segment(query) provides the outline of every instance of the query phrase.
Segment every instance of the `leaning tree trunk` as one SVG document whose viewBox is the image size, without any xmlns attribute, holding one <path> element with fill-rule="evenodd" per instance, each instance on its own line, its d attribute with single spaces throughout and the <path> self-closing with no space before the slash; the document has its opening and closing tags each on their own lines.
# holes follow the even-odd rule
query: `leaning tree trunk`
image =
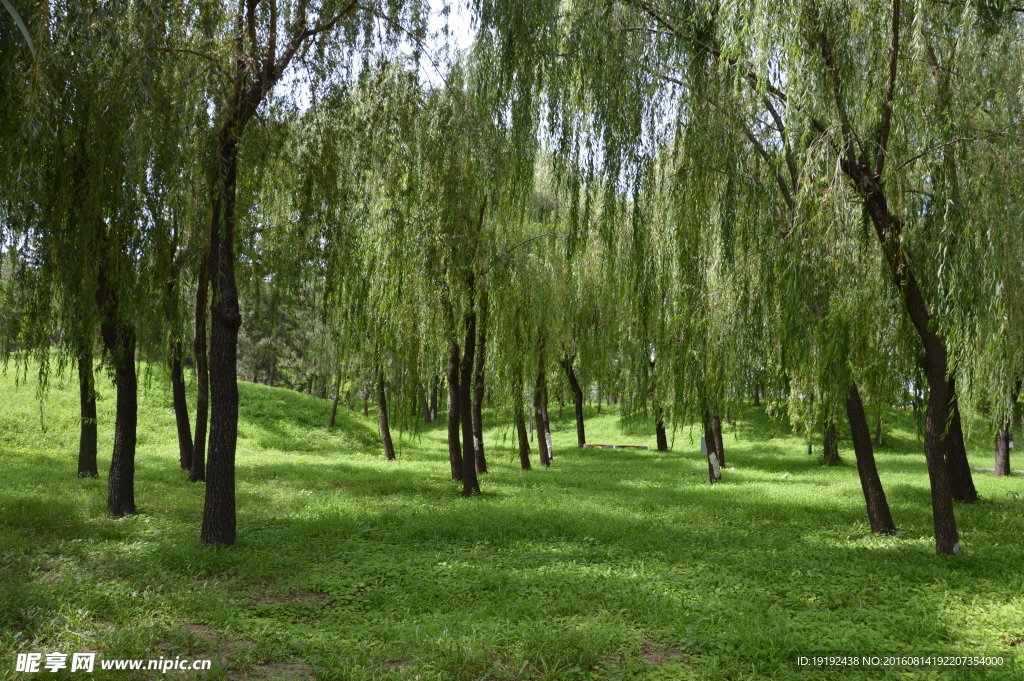
<svg viewBox="0 0 1024 681">
<path fill-rule="evenodd" d="M 714 434 L 713 419 L 709 411 L 706 411 L 703 419 L 704 441 L 707 452 L 709 476 L 709 483 L 714 484 L 721 480 L 721 464 Z"/>
<path fill-rule="evenodd" d="M 487 468 L 482 431 L 483 426 L 482 417 L 482 406 L 485 391 L 484 370 L 486 343 L 486 328 L 488 312 L 488 303 L 486 287 L 481 286 L 479 303 L 480 311 L 480 325 L 476 349 L 472 407 L 472 423 L 474 456 L 477 473 L 487 473 Z"/>
<path fill-rule="evenodd" d="M 233 127 L 229 125 L 222 131 L 217 158 L 219 165 L 215 177 L 210 243 L 211 281 L 215 284 L 211 304 L 210 363 L 210 378 L 211 414 L 205 502 L 201 537 L 204 544 L 229 546 L 234 544 L 236 535 L 235 473 L 235 454 L 237 439 L 238 401 L 237 376 L 237 341 L 241 320 L 234 270 L 234 241 L 238 143 Z"/>
<path fill-rule="evenodd" d="M 383 446 L 386 460 L 395 460 L 396 456 L 390 431 L 389 417 L 388 412 L 383 371 L 378 370 L 377 394 L 378 404 L 378 418 Z"/>
<path fill-rule="evenodd" d="M 760 406 L 760 389 L 759 382 L 755 381 L 753 399 L 753 406 L 758 407 Z"/>
<path fill-rule="evenodd" d="M 586 443 L 584 420 L 583 399 L 583 392 L 573 368 L 574 357 L 567 357 L 562 359 L 561 363 L 566 373 L 574 401 L 578 447 L 583 448 Z"/>
<path fill-rule="evenodd" d="M 181 341 L 177 340 L 172 344 L 171 355 L 171 372 L 172 392 L 179 448 L 179 460 L 181 468 L 187 471 L 191 470 L 192 460 L 194 448 L 193 444 L 186 397 L 186 391 L 182 365 L 182 358 L 183 350 Z"/>
<path fill-rule="evenodd" d="M 462 470 L 463 496 L 470 496 L 481 493 L 474 463 L 475 454 L 472 411 L 473 403 L 472 387 L 473 379 L 474 359 L 476 343 L 476 315 L 471 310 L 466 317 L 466 332 L 463 357 L 460 365 L 459 392 L 463 444 L 462 455 Z"/>
<path fill-rule="evenodd" d="M 93 375 L 92 351 L 84 345 L 79 349 L 78 362 L 78 371 L 80 390 L 80 433 L 78 467 L 78 477 L 98 477 L 97 454 L 97 417 L 95 387 Z"/>
<path fill-rule="evenodd" d="M 949 383 L 952 407 L 952 416 L 946 437 L 946 458 L 947 468 L 950 480 L 951 493 L 953 500 L 965 503 L 974 503 L 978 498 L 966 452 L 959 408 L 955 390 L 955 381 L 950 378 Z"/>
<path fill-rule="evenodd" d="M 448 446 L 452 479 L 461 481 L 463 473 L 463 463 L 460 440 L 460 422 L 461 416 L 459 374 L 459 348 L 455 342 L 450 340 L 448 350 L 447 376 L 449 391 L 449 408 L 447 420 L 448 440 Z"/>
<path fill-rule="evenodd" d="M 933 517 L 937 554 L 956 555 L 960 550 L 945 455 L 945 433 L 949 415 L 949 406 L 952 396 L 948 380 L 949 368 L 946 349 L 934 326 L 922 293 L 901 246 L 902 222 L 890 212 L 884 188 L 871 167 L 845 159 L 840 164 L 864 199 L 864 205 L 877 234 L 896 289 L 901 294 L 905 309 L 922 343 L 924 372 L 929 385 L 929 395 L 925 420 L 925 454 L 931 489 Z"/>
<path fill-rule="evenodd" d="M 658 418 L 656 422 L 656 431 L 657 451 L 661 451 L 663 452 L 668 451 L 668 446 L 667 435 L 663 419 L 663 410 L 659 409 Z"/>
<path fill-rule="evenodd" d="M 885 494 L 877 470 L 873 453 L 870 431 L 858 389 L 855 383 L 849 385 L 846 408 L 862 491 L 864 495 L 872 533 L 891 534 L 895 529 Z"/>
<path fill-rule="evenodd" d="M 837 438 L 836 425 L 832 420 L 825 424 L 823 435 L 823 453 L 822 464 L 826 466 L 834 466 L 840 463 Z"/>
<path fill-rule="evenodd" d="M 209 282 L 209 266 L 207 253 L 199 274 L 196 297 L 195 330 L 193 345 L 195 359 L 197 392 L 195 434 L 189 480 L 194 483 L 205 480 L 205 460 L 209 399 L 209 376 L 207 338 L 207 302 Z"/>
<path fill-rule="evenodd" d="M 135 364 L 135 333 L 133 327 L 122 320 L 117 294 L 109 286 L 102 270 L 96 299 L 103 318 L 100 328 L 104 343 L 114 363 L 117 400 L 113 449 L 108 484 L 108 514 L 116 518 L 123 517 L 135 513 L 134 492 L 134 475 L 137 432 L 137 380 Z"/>
</svg>

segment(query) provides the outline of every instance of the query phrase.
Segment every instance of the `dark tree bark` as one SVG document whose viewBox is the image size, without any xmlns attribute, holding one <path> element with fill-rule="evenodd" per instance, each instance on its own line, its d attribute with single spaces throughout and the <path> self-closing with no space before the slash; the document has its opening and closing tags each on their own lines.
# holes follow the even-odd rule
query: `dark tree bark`
<svg viewBox="0 0 1024 681">
<path fill-rule="evenodd" d="M 753 399 L 753 406 L 758 407 L 760 406 L 760 389 L 759 382 L 755 381 Z"/>
<path fill-rule="evenodd" d="M 586 442 L 583 406 L 583 392 L 574 371 L 573 366 L 575 355 L 571 357 L 566 357 L 561 360 L 561 364 L 566 373 L 574 401 L 578 447 L 583 448 Z"/>
<path fill-rule="evenodd" d="M 1002 424 L 996 435 L 995 444 L 995 461 L 993 473 L 994 477 L 1002 477 L 1011 475 L 1010 452 L 1014 445 L 1013 438 L 1013 423 L 1015 415 L 1017 399 L 1018 399 L 1022 383 L 1017 381 L 1011 395 L 1011 403 L 1013 407 L 1010 414 L 1010 418 Z"/>
<path fill-rule="evenodd" d="M 452 480 L 462 480 L 464 466 L 462 457 L 460 439 L 460 422 L 461 416 L 459 370 L 459 348 L 455 342 L 449 341 L 447 375 L 449 391 L 449 408 L 447 420 L 448 440 L 448 446 Z"/>
<path fill-rule="evenodd" d="M 952 416 L 946 436 L 946 458 L 947 468 L 950 479 L 951 494 L 954 501 L 965 503 L 974 503 L 978 498 L 966 452 L 959 409 L 954 380 L 950 378 L 949 385 L 951 393 L 952 411 Z"/>
<path fill-rule="evenodd" d="M 93 372 L 92 350 L 84 345 L 79 349 L 78 358 L 78 371 L 80 390 L 80 435 L 78 465 L 78 477 L 98 477 L 97 454 L 97 417 L 95 388 Z"/>
<path fill-rule="evenodd" d="M 654 434 L 657 439 L 657 452 L 669 452 L 669 437 L 665 430 L 665 422 L 662 417 L 662 412 L 658 411 L 657 420 L 654 424 Z"/>
<path fill-rule="evenodd" d="M 195 329 L 193 347 L 195 359 L 197 389 L 195 434 L 189 480 L 192 482 L 205 481 L 205 457 L 207 437 L 209 382 L 206 318 L 209 281 L 209 271 L 208 258 L 203 258 L 207 260 L 200 269 L 196 296 Z"/>
<path fill-rule="evenodd" d="M 462 453 L 462 469 L 463 497 L 481 494 L 475 464 L 475 449 L 473 441 L 473 420 L 472 416 L 473 398 L 472 394 L 474 361 L 476 342 L 476 313 L 470 310 L 465 319 L 466 330 L 463 359 L 460 365 L 459 392 L 463 444 Z"/>
<path fill-rule="evenodd" d="M 137 433 L 137 381 L 135 365 L 135 346 L 136 342 L 134 328 L 122 320 L 117 294 L 109 285 L 105 273 L 101 268 L 97 293 L 97 301 L 102 320 L 100 327 L 103 340 L 114 364 L 117 401 L 113 450 L 108 481 L 108 514 L 117 518 L 135 513 L 134 492 L 134 467 Z"/>
<path fill-rule="evenodd" d="M 705 446 L 707 450 L 709 477 L 709 482 L 713 484 L 721 480 L 721 463 L 718 450 L 716 448 L 716 441 L 713 424 L 713 419 L 709 410 L 706 409 L 703 420 L 703 426 Z"/>
<path fill-rule="evenodd" d="M 475 358 L 472 411 L 473 448 L 477 473 L 487 473 L 487 467 L 484 449 L 482 411 L 485 389 L 484 372 L 485 368 L 486 328 L 488 313 L 488 301 L 486 287 L 481 284 L 479 291 L 480 324 L 477 336 L 477 345 Z"/>
<path fill-rule="evenodd" d="M 711 420 L 712 433 L 714 437 L 715 446 L 715 450 L 720 466 L 724 468 L 725 464 L 724 443 L 722 434 L 721 419 L 716 413 Z"/>
<path fill-rule="evenodd" d="M 378 410 L 378 418 L 383 446 L 386 460 L 395 460 L 396 457 L 390 430 L 389 416 L 387 406 L 384 376 L 382 371 L 378 370 L 377 392 Z"/>
<path fill-rule="evenodd" d="M 1010 454 L 1010 443 L 1012 438 L 1011 431 L 1011 423 L 1006 421 L 999 429 L 996 435 L 995 444 L 995 465 L 993 473 L 994 477 L 1003 477 L 1011 475 Z"/>
<path fill-rule="evenodd" d="M 183 349 L 181 341 L 175 341 L 172 346 L 171 369 L 172 392 L 179 447 L 179 460 L 182 470 L 190 471 L 194 449 L 187 405 L 185 384 L 182 366 L 182 359 Z"/>
<path fill-rule="evenodd" d="M 341 374 L 339 369 L 334 388 L 334 392 L 331 410 L 328 425 L 329 428 L 334 428 L 336 421 L 336 417 L 340 396 Z"/>
<path fill-rule="evenodd" d="M 206 491 L 201 537 L 204 544 L 229 546 L 234 544 L 236 535 L 235 473 L 235 452 L 237 439 L 238 400 L 237 377 L 237 341 L 241 320 L 234 270 L 235 197 L 237 180 L 238 131 L 232 124 L 224 128 L 221 134 L 217 158 L 219 168 L 213 189 L 213 207 L 210 239 L 211 277 L 214 287 L 211 305 L 210 366 L 209 377 L 211 405 Z"/>
<path fill-rule="evenodd" d="M 839 464 L 840 460 L 838 452 L 837 430 L 834 422 L 829 421 L 825 426 L 823 432 L 823 451 L 822 464 L 826 466 L 834 466 Z"/>
<path fill-rule="evenodd" d="M 846 407 L 862 490 L 864 495 L 872 533 L 889 534 L 894 532 L 895 528 L 876 466 L 872 446 L 870 432 L 863 406 L 856 384 L 852 382 L 849 387 Z"/>
<path fill-rule="evenodd" d="M 520 397 L 516 404 L 514 416 L 518 439 L 519 456 L 522 470 L 531 470 L 530 451 L 525 415 L 525 411 Z"/>
</svg>

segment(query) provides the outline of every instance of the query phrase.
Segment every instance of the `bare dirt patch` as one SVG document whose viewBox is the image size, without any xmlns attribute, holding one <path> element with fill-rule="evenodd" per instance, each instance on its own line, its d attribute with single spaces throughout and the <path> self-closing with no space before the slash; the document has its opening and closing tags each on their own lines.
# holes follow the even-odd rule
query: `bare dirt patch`
<svg viewBox="0 0 1024 681">
<path fill-rule="evenodd" d="M 647 662 L 655 666 L 661 666 L 670 662 L 680 662 L 689 665 L 687 656 L 678 646 L 664 647 L 657 642 L 649 639 L 645 639 L 642 646 L 641 655 Z"/>
</svg>

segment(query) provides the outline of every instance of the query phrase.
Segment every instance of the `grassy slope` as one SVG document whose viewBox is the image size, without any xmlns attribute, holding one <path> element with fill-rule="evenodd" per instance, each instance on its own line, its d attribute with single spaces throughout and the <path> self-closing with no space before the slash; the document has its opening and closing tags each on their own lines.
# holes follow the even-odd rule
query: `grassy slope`
<svg viewBox="0 0 1024 681">
<path fill-rule="evenodd" d="M 491 473 L 482 477 L 483 498 L 461 499 L 447 472 L 443 417 L 418 437 L 399 440 L 399 461 L 387 464 L 380 455 L 374 419 L 342 409 L 336 430 L 324 429 L 329 404 L 307 396 L 243 383 L 238 466 L 239 543 L 233 550 L 206 549 L 198 542 L 203 486 L 189 484 L 178 468 L 169 390 L 153 386 L 140 398 L 140 433 L 136 480 L 138 515 L 118 522 L 103 516 L 114 396 L 108 384 L 101 394 L 101 479 L 77 480 L 76 386 L 56 383 L 41 413 L 33 385 L 17 387 L 11 374 L 0 374 L 0 676 L 13 675 L 15 652 L 99 650 L 103 658 L 209 657 L 216 659 L 213 678 L 431 679 L 731 679 L 880 678 L 881 672 L 813 671 L 794 666 L 795 655 L 815 651 L 1016 651 L 1024 639 L 1024 566 L 1020 523 L 1024 510 L 1022 477 L 999 480 L 976 472 L 982 503 L 956 508 L 965 553 L 953 560 L 934 555 L 925 465 L 908 418 L 889 432 L 878 462 L 899 532 L 896 537 L 870 537 L 851 451 L 840 468 L 824 469 L 806 455 L 806 442 L 750 408 L 726 435 L 728 466 L 723 484 L 711 487 L 691 432 L 677 432 L 672 453 L 576 449 L 570 408 L 554 434 L 556 457 L 551 470 L 520 471 L 505 429 L 486 433 Z M 597 417 L 588 407 L 588 439 L 601 442 L 653 444 L 653 432 L 622 436 L 613 413 Z M 973 466 L 991 466 L 989 435 L 979 424 L 969 442 Z M 935 673 L 900 672 L 890 678 L 946 678 Z M 990 678 L 1022 678 L 1023 666 Z M 977 669 L 956 678 L 988 678 Z"/>
</svg>

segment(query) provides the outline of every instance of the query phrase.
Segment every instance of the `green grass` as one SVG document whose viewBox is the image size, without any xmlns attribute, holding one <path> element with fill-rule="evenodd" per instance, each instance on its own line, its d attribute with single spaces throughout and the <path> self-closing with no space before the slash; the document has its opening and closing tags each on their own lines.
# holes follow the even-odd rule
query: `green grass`
<svg viewBox="0 0 1024 681">
<path fill-rule="evenodd" d="M 198 541 L 204 486 L 189 484 L 179 469 L 169 391 L 155 384 L 141 394 L 136 486 L 139 515 L 115 521 L 104 514 L 114 397 L 109 385 L 100 386 L 100 480 L 77 480 L 76 385 L 55 382 L 41 410 L 34 385 L 17 387 L 11 374 L 0 376 L 0 678 L 27 678 L 13 672 L 16 652 L 98 651 L 101 658 L 209 657 L 215 665 L 203 678 L 421 679 L 936 679 L 1024 678 L 1024 554 L 1021 538 L 1024 476 L 1000 480 L 975 472 L 981 502 L 956 508 L 964 554 L 951 559 L 934 555 L 926 470 L 911 419 L 891 412 L 878 463 L 899 532 L 893 537 L 871 537 L 849 442 L 842 466 L 823 469 L 788 427 L 749 407 L 726 433 L 727 465 L 721 485 L 708 486 L 697 430 L 676 432 L 672 451 L 577 450 L 570 407 L 556 424 L 554 467 L 521 472 L 507 427 L 486 433 L 490 473 L 482 477 L 483 497 L 464 499 L 447 471 L 444 418 L 419 434 L 398 439 L 399 461 L 382 460 L 374 417 L 340 408 L 338 428 L 324 428 L 330 404 L 304 395 L 243 383 L 238 455 L 238 545 L 228 550 L 209 549 Z M 795 665 L 797 654 L 828 652 L 992 652 L 1017 657 L 1019 667 L 999 670 L 812 670 Z M 598 416 L 588 407 L 588 440 L 653 445 L 653 432 L 621 435 L 614 408 Z M 990 435 L 980 421 L 971 429 L 971 464 L 991 467 Z M 157 678 L 158 672 L 95 672 L 93 678 Z M 44 673 L 39 678 L 85 678 L 85 674 Z"/>
</svg>

